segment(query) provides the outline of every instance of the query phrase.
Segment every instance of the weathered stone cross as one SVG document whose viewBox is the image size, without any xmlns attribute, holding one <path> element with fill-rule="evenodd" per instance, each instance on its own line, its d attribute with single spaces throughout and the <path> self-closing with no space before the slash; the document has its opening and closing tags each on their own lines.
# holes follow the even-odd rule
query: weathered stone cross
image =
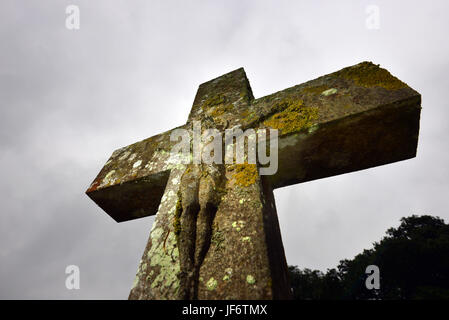
<svg viewBox="0 0 449 320">
<path fill-rule="evenodd" d="M 239 125 L 243 128 L 275 128 L 279 130 L 279 152 L 278 171 L 273 175 L 260 175 L 254 165 L 223 165 L 218 178 L 210 177 L 211 173 L 201 166 L 185 165 L 169 154 L 175 142 L 169 141 L 172 130 L 115 151 L 87 191 L 87 195 L 118 222 L 157 214 L 129 298 L 135 299 L 286 299 L 290 297 L 289 279 L 272 189 L 312 180 L 368 168 L 415 157 L 418 138 L 421 96 L 386 70 L 368 62 L 359 64 L 259 99 L 254 98 L 244 70 L 239 69 L 200 85 L 187 123 L 179 128 L 190 129 L 194 120 L 208 121 L 220 127 L 230 128 Z"/>
</svg>

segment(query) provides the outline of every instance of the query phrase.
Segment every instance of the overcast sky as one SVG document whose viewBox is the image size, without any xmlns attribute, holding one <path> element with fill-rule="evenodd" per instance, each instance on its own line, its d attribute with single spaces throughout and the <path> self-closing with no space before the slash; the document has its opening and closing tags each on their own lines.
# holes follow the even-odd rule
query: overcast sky
<svg viewBox="0 0 449 320">
<path fill-rule="evenodd" d="M 0 200 L 0 298 L 127 299 L 154 217 L 117 224 L 83 193 L 114 150 L 185 123 L 199 84 L 240 67 L 245 68 L 255 96 L 260 97 L 366 60 L 380 64 L 423 95 L 418 156 L 413 159 L 367 170 L 279 189 L 275 193 L 288 264 L 324 270 L 337 266 L 340 259 L 351 258 L 380 239 L 389 227 L 398 226 L 401 216 L 428 214 L 439 216 L 449 222 L 448 144 L 449 132 L 449 44 L 447 40 L 449 3 L 445 1 L 205 1 L 119 1 L 115 0 L 49 1 L 1 0 L 0 5 Z M 72 264 L 79 265 L 81 273 L 81 290 L 67 290 L 65 268 Z M 66 5 L 77 4 L 80 10 L 80 30 L 66 29 Z M 368 5 L 377 5 L 380 13 L 379 30 L 366 27 Z"/>
</svg>

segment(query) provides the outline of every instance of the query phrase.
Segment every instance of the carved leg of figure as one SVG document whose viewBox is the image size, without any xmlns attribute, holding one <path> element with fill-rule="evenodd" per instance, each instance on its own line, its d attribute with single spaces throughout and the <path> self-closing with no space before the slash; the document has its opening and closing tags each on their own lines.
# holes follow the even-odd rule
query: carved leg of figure
<svg viewBox="0 0 449 320">
<path fill-rule="evenodd" d="M 213 221 L 218 208 L 221 196 L 218 189 L 219 189 L 224 178 L 224 172 L 221 167 L 208 165 L 203 169 L 203 173 L 200 180 L 199 187 L 199 196 L 200 210 L 198 214 L 196 228 L 196 238 L 194 264 L 195 277 L 194 277 L 196 281 L 195 286 L 194 296 L 197 297 L 199 273 L 200 268 L 209 249 L 211 241 Z"/>
<path fill-rule="evenodd" d="M 181 179 L 180 191 L 181 199 L 182 213 L 180 219 L 181 229 L 179 234 L 178 241 L 180 264 L 180 284 L 179 295 L 180 299 L 189 300 L 194 298 L 193 294 L 195 283 L 194 263 L 195 251 L 196 227 L 197 218 L 200 207 L 198 199 L 199 179 L 201 172 L 197 166 L 192 165 L 185 172 Z"/>
</svg>

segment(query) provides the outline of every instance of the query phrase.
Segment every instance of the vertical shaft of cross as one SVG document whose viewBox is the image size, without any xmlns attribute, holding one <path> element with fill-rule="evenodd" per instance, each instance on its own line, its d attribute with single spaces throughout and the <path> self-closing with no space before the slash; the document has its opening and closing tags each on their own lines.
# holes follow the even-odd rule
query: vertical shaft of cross
<svg viewBox="0 0 449 320">
<path fill-rule="evenodd" d="M 151 230 L 149 239 L 143 253 L 131 291 L 129 295 L 129 299 L 155 299 L 159 300 L 172 299 L 179 299 L 180 277 L 179 249 L 177 243 L 175 225 L 176 208 L 178 203 L 178 195 L 179 185 L 185 166 L 172 169 L 163 195 Z"/>
<path fill-rule="evenodd" d="M 176 173 L 172 170 L 150 238 L 138 270 L 135 283 L 130 295 L 130 299 L 157 299 L 161 298 L 176 299 L 259 299 L 288 298 L 290 293 L 288 283 L 287 266 L 280 236 L 278 223 L 271 188 L 266 179 L 261 179 L 256 164 L 201 164 L 189 164 Z M 227 128 L 235 122 L 235 113 L 232 109 L 242 112 L 253 98 L 248 81 L 242 68 L 236 71 L 201 85 L 194 102 L 188 124 L 196 121 L 223 129 Z"/>
</svg>

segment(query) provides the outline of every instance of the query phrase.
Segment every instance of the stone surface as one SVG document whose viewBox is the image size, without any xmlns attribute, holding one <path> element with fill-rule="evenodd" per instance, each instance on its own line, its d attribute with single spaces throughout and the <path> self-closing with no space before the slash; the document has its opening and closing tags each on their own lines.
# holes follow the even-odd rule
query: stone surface
<svg viewBox="0 0 449 320">
<path fill-rule="evenodd" d="M 359 64 L 259 99 L 254 99 L 246 74 L 242 68 L 200 85 L 187 122 L 182 128 L 190 129 L 193 121 L 199 121 L 207 127 L 223 130 L 227 128 L 275 128 L 279 130 L 279 168 L 275 175 L 259 176 L 257 165 L 206 165 L 182 164 L 179 157 L 171 156 L 170 131 L 115 151 L 87 191 L 88 196 L 118 222 L 157 213 L 129 298 L 134 299 L 288 299 L 290 295 L 287 268 L 272 189 L 293 184 L 372 167 L 415 157 L 418 138 L 421 97 L 418 93 L 380 67 L 368 62 Z"/>
</svg>

